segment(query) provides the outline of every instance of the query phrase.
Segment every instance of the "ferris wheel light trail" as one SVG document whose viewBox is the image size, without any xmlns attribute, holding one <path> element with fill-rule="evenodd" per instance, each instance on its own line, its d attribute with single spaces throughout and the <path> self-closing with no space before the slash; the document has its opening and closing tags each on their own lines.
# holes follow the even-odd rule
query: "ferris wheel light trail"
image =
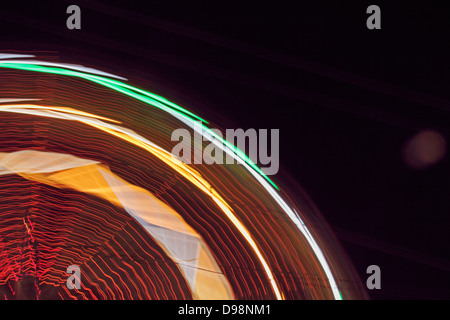
<svg viewBox="0 0 450 320">
<path fill-rule="evenodd" d="M 325 274 L 335 300 L 341 300 L 342 296 L 323 252 L 296 210 L 283 199 L 278 192 L 279 188 L 244 153 L 232 144 L 219 136 L 205 125 L 195 126 L 198 120 L 208 124 L 208 122 L 182 107 L 162 97 L 147 91 L 134 87 L 116 79 L 126 80 L 126 79 L 83 66 L 34 60 L 5 60 L 11 58 L 26 58 L 31 56 L 23 55 L 16 55 L 0 54 L 0 67 L 14 69 L 55 74 L 80 78 L 93 82 L 121 93 L 164 111 L 181 121 L 205 137 L 245 167 L 249 172 L 277 203 L 305 238 L 318 260 Z M 255 253 L 263 267 L 277 299 L 283 299 L 283 295 L 279 288 L 267 262 L 250 233 L 234 214 L 230 206 L 221 196 L 196 170 L 176 159 L 167 151 L 130 129 L 119 125 L 120 121 L 67 107 L 57 106 L 44 106 L 32 104 L 9 104 L 0 106 L 0 111 L 27 114 L 44 117 L 49 117 L 80 122 L 100 130 L 137 146 L 151 153 L 175 170 L 212 199 L 244 237 Z M 3 102 L 19 102 L 14 99 L 4 99 Z M 117 78 L 111 79 L 106 77 Z"/>
</svg>

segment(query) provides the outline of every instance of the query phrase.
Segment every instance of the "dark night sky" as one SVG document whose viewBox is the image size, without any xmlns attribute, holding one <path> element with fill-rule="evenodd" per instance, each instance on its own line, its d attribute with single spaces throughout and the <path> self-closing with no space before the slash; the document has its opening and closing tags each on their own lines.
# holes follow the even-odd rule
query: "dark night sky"
<svg viewBox="0 0 450 320">
<path fill-rule="evenodd" d="M 401 155 L 402 145 L 421 129 L 436 129 L 450 144 L 450 9 L 429 1 L 331 1 L 251 2 L 209 1 L 84 1 L 37 1 L 31 4 L 23 1 L 0 5 L 0 41 L 2 49 L 58 51 L 62 61 L 82 63 L 151 82 L 160 94 L 182 103 L 225 128 L 280 128 L 280 177 L 289 175 L 296 179 L 312 198 L 340 240 L 361 277 L 365 279 L 365 269 L 372 264 L 380 265 L 382 273 L 382 290 L 369 292 L 372 299 L 450 299 L 450 196 L 450 161 L 448 155 L 438 164 L 422 170 L 412 170 L 404 165 Z M 82 10 L 82 30 L 67 31 L 65 9 L 70 4 L 78 4 Z M 382 30 L 366 29 L 366 7 L 371 4 L 380 5 L 382 13 Z"/>
</svg>

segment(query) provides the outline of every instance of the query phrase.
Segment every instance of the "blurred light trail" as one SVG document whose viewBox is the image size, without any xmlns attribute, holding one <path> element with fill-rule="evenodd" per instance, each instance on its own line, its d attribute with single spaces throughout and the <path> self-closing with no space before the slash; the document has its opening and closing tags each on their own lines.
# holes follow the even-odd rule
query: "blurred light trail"
<svg viewBox="0 0 450 320">
<path fill-rule="evenodd" d="M 128 114 L 120 115 L 112 109 L 103 115 L 98 115 L 98 107 L 81 108 L 84 101 L 74 101 L 80 108 L 65 107 L 59 102 L 49 106 L 47 102 L 39 105 L 26 102 L 30 96 L 24 96 L 22 103 L 17 104 L 21 98 L 3 98 L 0 103 L 10 103 L 0 105 L 0 112 L 37 116 L 41 118 L 51 118 L 68 124 L 72 134 L 81 134 L 86 130 L 70 123 L 80 123 L 117 138 L 111 145 L 119 144 L 118 139 L 148 152 L 183 177 L 205 195 L 221 210 L 243 238 L 262 266 L 265 274 L 277 299 L 282 299 L 295 294 L 290 286 L 301 286 L 305 290 L 304 294 L 308 297 L 328 297 L 330 292 L 332 297 L 339 300 L 343 298 L 343 290 L 346 297 L 359 294 L 358 285 L 345 278 L 338 278 L 339 288 L 335 278 L 339 273 L 352 277 L 352 273 L 334 260 L 338 258 L 326 247 L 324 239 L 318 238 L 317 229 L 311 232 L 301 217 L 305 214 L 291 201 L 280 194 L 280 189 L 240 150 L 232 144 L 220 137 L 206 125 L 197 126 L 197 120 L 209 123 L 186 109 L 160 96 L 105 76 L 123 79 L 91 68 L 68 64 L 35 60 L 9 60 L 5 57 L 0 62 L 0 67 L 16 70 L 31 71 L 49 74 L 61 77 L 85 80 L 110 89 L 124 97 L 131 97 L 134 102 L 152 106 L 169 115 L 167 129 L 180 123 L 199 133 L 237 161 L 243 166 L 233 167 L 228 166 L 196 168 L 187 165 L 172 156 L 169 150 L 168 140 L 163 140 L 158 136 L 141 134 L 153 126 L 136 126 L 136 122 L 130 124 Z M 250 281 L 260 281 L 255 278 L 244 284 L 239 284 L 235 269 L 229 269 L 224 263 L 224 251 L 217 252 L 210 250 L 214 254 L 219 254 L 218 263 L 228 276 L 235 296 L 240 297 L 254 285 Z M 279 208 L 302 236 L 291 236 L 290 225 L 286 225 L 282 214 L 279 219 L 277 214 L 262 214 L 265 210 L 277 212 Z M 195 223 L 199 233 L 210 236 L 200 221 L 190 220 L 190 224 Z M 289 284 L 291 268 L 294 275 L 300 279 L 298 284 Z M 235 252 L 231 259 L 246 261 L 246 258 L 238 256 L 248 254 Z M 254 212 L 245 206 L 257 203 L 264 209 L 259 209 Z M 105 102 L 104 97 L 85 94 L 90 99 Z M 158 117 L 158 122 L 152 123 L 155 127 L 164 125 Z M 259 229 L 259 225 L 271 226 L 266 230 Z M 76 150 L 71 147 L 62 153 L 72 152 Z M 231 244 L 231 240 L 223 239 L 224 244 Z M 218 248 L 210 239 L 208 245 Z M 283 223 L 283 233 L 277 231 Z M 305 240 L 309 250 L 301 244 Z M 192 281 L 187 280 L 191 287 L 195 287 Z M 82 95 L 87 90 L 83 84 Z M 69 87 L 77 89 L 77 84 Z M 91 156 L 81 156 L 87 159 Z M 351 285 L 345 283 L 350 281 Z"/>
<path fill-rule="evenodd" d="M 280 292 L 269 267 L 262 254 L 248 231 L 236 217 L 224 199 L 202 178 L 200 174 L 172 156 L 171 153 L 157 146 L 143 137 L 128 129 L 115 125 L 110 124 L 96 120 L 103 117 L 91 115 L 66 108 L 51 107 L 47 110 L 44 106 L 26 105 L 1 105 L 0 111 L 9 112 L 14 112 L 30 114 L 41 116 L 56 117 L 61 119 L 76 120 L 92 126 L 116 136 L 136 145 L 150 152 L 170 166 L 211 197 L 214 201 L 223 211 L 249 243 L 257 255 L 265 270 L 276 295 L 278 299 L 283 299 Z M 84 116 L 77 115 L 82 113 Z M 60 110 L 56 113 L 54 110 Z"/>
<path fill-rule="evenodd" d="M 77 158 L 71 155 L 28 150 L 11 153 L 0 153 L 0 176 L 15 173 L 27 179 L 36 181 L 57 187 L 68 187 L 83 192 L 89 193 L 109 201 L 117 206 L 123 207 L 130 215 L 134 217 L 163 248 L 179 267 L 193 291 L 196 298 L 201 299 L 232 299 L 233 295 L 229 284 L 220 269 L 212 254 L 200 235 L 187 224 L 179 214 L 144 189 L 130 184 L 115 175 L 107 168 L 95 161 Z M 27 231 L 31 236 L 30 229 L 24 219 Z"/>
</svg>

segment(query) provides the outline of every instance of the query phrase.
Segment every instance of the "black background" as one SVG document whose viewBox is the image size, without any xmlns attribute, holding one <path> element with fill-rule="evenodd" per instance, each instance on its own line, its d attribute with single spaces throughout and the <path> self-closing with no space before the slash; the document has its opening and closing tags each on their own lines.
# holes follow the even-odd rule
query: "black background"
<svg viewBox="0 0 450 320">
<path fill-rule="evenodd" d="M 448 155 L 439 163 L 422 171 L 407 168 L 401 158 L 401 148 L 415 133 L 423 129 L 437 129 L 450 144 L 450 8 L 433 1 L 293 1 L 289 2 L 271 1 L 90 1 L 17 1 L 0 4 L 0 50 L 57 51 L 63 61 L 89 65 L 134 79 L 146 79 L 151 83 L 153 91 L 188 106 L 200 115 L 228 128 L 280 128 L 280 177 L 291 176 L 308 192 L 338 237 L 363 280 L 367 266 L 375 264 L 382 268 L 382 289 L 368 292 L 372 299 L 450 299 L 450 186 L 450 164 Z M 71 4 L 80 5 L 82 13 L 82 30 L 66 29 L 66 7 Z M 382 30 L 366 29 L 366 7 L 375 3 L 381 7 Z"/>
</svg>

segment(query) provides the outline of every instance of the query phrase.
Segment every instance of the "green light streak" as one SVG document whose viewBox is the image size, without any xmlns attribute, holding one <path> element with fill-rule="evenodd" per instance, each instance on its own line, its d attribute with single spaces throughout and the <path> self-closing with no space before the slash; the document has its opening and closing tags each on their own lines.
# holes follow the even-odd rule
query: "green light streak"
<svg viewBox="0 0 450 320">
<path fill-rule="evenodd" d="M 29 64 L 7 63 L 0 61 L 0 67 L 23 70 L 55 74 L 61 75 L 81 78 L 95 82 L 126 94 L 146 103 L 152 105 L 165 111 L 169 110 L 167 106 L 164 107 L 164 103 L 177 110 L 191 117 L 203 122 L 208 123 L 207 121 L 199 117 L 193 113 L 159 96 L 143 90 L 128 85 L 122 82 L 95 75 L 87 74 L 82 72 L 64 69 L 62 68 L 41 66 Z M 141 94 L 132 93 L 131 91 L 126 92 L 119 90 L 122 87 L 138 92 L 144 93 L 149 97 L 146 97 Z M 155 103 L 155 100 L 160 100 L 163 104 L 159 103 L 160 104 Z"/>
<path fill-rule="evenodd" d="M 0 61 L 0 67 L 7 68 L 30 71 L 62 75 L 80 78 L 91 81 L 119 92 L 167 112 L 175 112 L 181 117 L 189 121 L 200 121 L 208 124 L 208 121 L 201 118 L 184 108 L 160 96 L 116 80 L 72 70 L 56 67 L 50 67 L 31 64 L 9 63 L 6 61 Z M 275 183 L 271 181 L 251 159 L 243 152 L 238 148 L 212 131 L 202 123 L 201 125 L 203 130 L 210 134 L 220 141 L 230 149 L 263 177 L 277 190 L 280 190 Z"/>
</svg>

